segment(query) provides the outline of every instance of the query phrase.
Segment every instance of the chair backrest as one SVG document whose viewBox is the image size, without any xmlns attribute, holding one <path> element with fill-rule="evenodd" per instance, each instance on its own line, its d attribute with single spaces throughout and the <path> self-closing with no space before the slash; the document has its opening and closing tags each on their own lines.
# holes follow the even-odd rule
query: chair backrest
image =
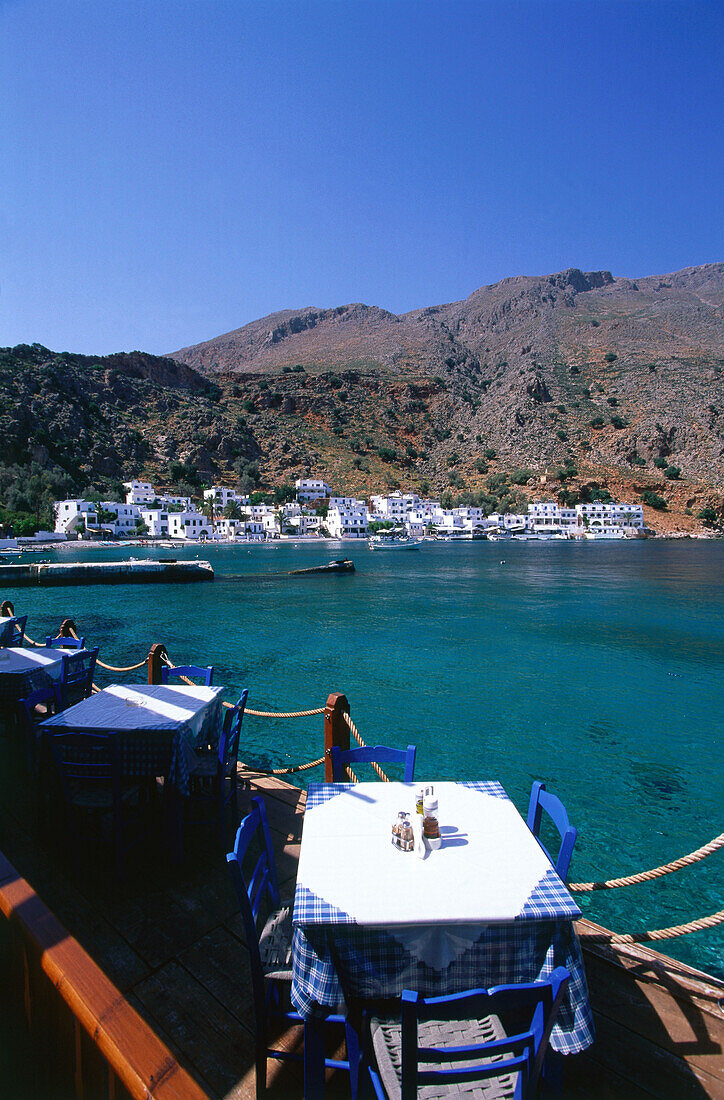
<svg viewBox="0 0 724 1100">
<path fill-rule="evenodd" d="M 567 878 L 570 863 L 577 836 L 577 829 L 571 825 L 565 807 L 559 798 L 547 791 L 544 782 L 533 781 L 526 823 L 555 868 L 557 874 L 565 882 Z M 557 856 L 554 858 L 540 839 L 542 816 L 543 810 L 548 814 L 561 837 L 561 843 Z"/>
<path fill-rule="evenodd" d="M 99 650 L 96 648 L 91 650 L 84 650 L 62 655 L 62 668 L 60 682 L 62 705 L 67 706 L 91 695 L 92 691 L 94 673 Z"/>
<path fill-rule="evenodd" d="M 76 638 L 71 636 L 60 636 L 53 638 L 50 636 L 46 636 L 45 644 L 46 648 L 64 649 L 73 650 L 85 649 L 85 637 Z"/>
<path fill-rule="evenodd" d="M 121 806 L 121 775 L 119 757 L 116 744 L 116 733 L 97 734 L 69 731 L 49 736 L 48 740 L 58 772 L 62 789 L 67 802 L 71 805 L 77 788 L 103 785 L 111 788 L 115 807 Z"/>
<path fill-rule="evenodd" d="M 239 903 L 250 960 L 255 1009 L 258 1025 L 264 1018 L 266 993 L 259 946 L 260 923 L 264 920 L 268 911 L 279 907 L 280 900 L 275 859 L 264 801 L 261 797 L 254 797 L 251 801 L 251 811 L 243 818 L 237 831 L 233 851 L 226 855 Z"/>
<path fill-rule="evenodd" d="M 368 746 L 345 750 L 340 750 L 337 746 L 333 746 L 330 751 L 331 755 L 333 778 L 334 782 L 347 782 L 346 767 L 355 763 L 399 763 L 404 765 L 404 782 L 413 782 L 416 752 L 416 745 L 408 745 L 406 750 L 391 748 L 384 746 Z"/>
<path fill-rule="evenodd" d="M 239 699 L 235 705 L 226 709 L 222 731 L 219 741 L 218 750 L 219 766 L 223 774 L 231 762 L 237 762 L 241 728 L 249 689 L 244 689 Z"/>
<path fill-rule="evenodd" d="M 55 712 L 58 707 L 59 699 L 59 692 L 57 684 L 48 687 L 40 688 L 18 701 L 21 717 L 25 721 L 27 728 L 31 729 L 41 721 Z M 37 710 L 38 706 L 47 707 L 47 713 L 42 713 Z"/>
<path fill-rule="evenodd" d="M 161 671 L 161 680 L 162 684 L 167 684 L 170 679 L 177 679 L 181 677 L 185 677 L 189 679 L 200 679 L 202 686 L 212 686 L 214 669 L 213 666 L 202 667 L 192 665 L 169 667 L 162 664 Z"/>
<path fill-rule="evenodd" d="M 25 630 L 27 619 L 27 615 L 22 616 L 13 616 L 5 620 L 0 623 L 0 648 L 15 647 L 19 647 L 23 645 Z"/>
<path fill-rule="evenodd" d="M 401 1064 L 402 1100 L 415 1100 L 419 1088 L 428 1085 L 442 1086 L 489 1080 L 503 1075 L 520 1073 L 519 1085 L 514 1096 L 522 1098 L 537 1096 L 537 1087 L 550 1034 L 570 978 L 569 971 L 556 967 L 548 980 L 518 985 L 507 985 L 436 997 L 424 997 L 413 991 L 403 991 L 401 1014 Z M 420 1046 L 418 1039 L 418 1021 L 428 1019 L 447 1022 L 478 1020 L 496 1014 L 505 1026 L 506 1016 L 514 1021 L 514 1028 L 504 1038 L 470 1043 L 456 1039 L 454 1045 Z"/>
</svg>

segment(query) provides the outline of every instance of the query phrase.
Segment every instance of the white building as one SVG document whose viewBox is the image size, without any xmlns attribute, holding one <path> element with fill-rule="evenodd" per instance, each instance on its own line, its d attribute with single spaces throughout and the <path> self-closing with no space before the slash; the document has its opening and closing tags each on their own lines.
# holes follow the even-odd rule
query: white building
<svg viewBox="0 0 724 1100">
<path fill-rule="evenodd" d="M 116 520 L 99 519 L 99 525 L 101 529 L 110 533 L 117 537 L 130 537 L 136 535 L 136 527 L 141 511 L 139 506 L 111 501 L 103 501 L 99 508 L 108 513 L 114 513 Z"/>
<path fill-rule="evenodd" d="M 222 511 L 230 502 L 237 503 L 240 507 L 249 506 L 249 496 L 240 494 L 237 490 L 228 488 L 224 486 L 215 486 L 210 489 L 204 490 L 203 494 L 204 500 L 213 500 L 216 507 Z"/>
<path fill-rule="evenodd" d="M 54 503 L 55 521 L 54 533 L 67 535 L 81 533 L 87 530 L 98 531 L 98 507 L 95 503 L 79 499 L 68 499 Z"/>
<path fill-rule="evenodd" d="M 189 539 L 210 538 L 213 534 L 210 523 L 202 514 L 195 511 L 188 510 L 180 512 L 168 512 L 168 534 L 170 538 Z"/>
<path fill-rule="evenodd" d="M 123 483 L 127 491 L 126 496 L 126 503 L 130 505 L 152 503 L 156 497 L 156 493 L 152 484 L 135 480 Z"/>
<path fill-rule="evenodd" d="M 366 505 L 365 501 L 352 497 L 331 496 L 329 499 L 329 508 L 354 509 L 366 509 Z"/>
<path fill-rule="evenodd" d="M 368 514 L 366 506 L 362 505 L 361 507 L 348 507 L 342 506 L 330 507 L 326 520 L 326 525 L 331 537 L 336 538 L 362 538 L 368 535 Z"/>
<path fill-rule="evenodd" d="M 295 483 L 298 501 L 309 500 L 324 499 L 330 495 L 330 487 L 322 479 L 298 478 Z"/>
<path fill-rule="evenodd" d="M 147 534 L 152 537 L 169 537 L 169 513 L 165 508 L 161 507 L 155 508 L 141 508 L 140 515 L 147 528 Z"/>
</svg>

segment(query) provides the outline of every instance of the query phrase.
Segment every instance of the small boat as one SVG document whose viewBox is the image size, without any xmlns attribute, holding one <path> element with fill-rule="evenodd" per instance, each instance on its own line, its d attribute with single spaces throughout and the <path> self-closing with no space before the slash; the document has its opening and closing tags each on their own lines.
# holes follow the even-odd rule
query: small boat
<svg viewBox="0 0 724 1100">
<path fill-rule="evenodd" d="M 368 541 L 369 550 L 383 550 L 387 551 L 408 550 L 419 550 L 422 540 L 404 536 L 394 536 L 372 535 Z"/>
<path fill-rule="evenodd" d="M 287 575 L 294 576 L 334 573 L 348 573 L 356 571 L 354 564 L 350 559 L 333 560 L 327 564 L 318 566 L 299 569 L 289 571 Z"/>
</svg>

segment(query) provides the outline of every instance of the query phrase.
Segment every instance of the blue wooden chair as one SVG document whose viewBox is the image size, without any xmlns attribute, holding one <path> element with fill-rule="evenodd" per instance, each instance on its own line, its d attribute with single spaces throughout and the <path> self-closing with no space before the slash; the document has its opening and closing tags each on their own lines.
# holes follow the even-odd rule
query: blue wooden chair
<svg viewBox="0 0 724 1100">
<path fill-rule="evenodd" d="M 332 764 L 333 782 L 347 782 L 346 767 L 358 763 L 398 763 L 404 765 L 404 782 L 413 782 L 416 752 L 416 746 L 408 745 L 406 750 L 390 748 L 383 746 L 368 746 L 345 750 L 340 750 L 338 746 L 333 746 L 330 751 Z"/>
<path fill-rule="evenodd" d="M 577 836 L 577 829 L 570 824 L 567 812 L 561 800 L 546 790 L 545 783 L 535 780 L 532 785 L 527 818 L 527 825 L 550 860 L 560 878 L 566 883 L 570 863 Z M 543 810 L 550 817 L 562 839 L 557 856 L 554 858 L 540 839 Z"/>
<path fill-rule="evenodd" d="M 38 689 L 24 698 L 18 700 L 17 708 L 18 722 L 25 740 L 27 766 L 28 774 L 33 775 L 37 774 L 37 765 L 39 749 L 37 728 L 40 722 L 58 712 L 60 698 L 57 684 L 47 687 Z"/>
<path fill-rule="evenodd" d="M 479 1096 L 523 1100 L 537 1096 L 544 1059 L 555 1020 L 571 976 L 565 968 L 556 968 L 547 981 L 480 989 L 445 996 L 425 997 L 408 990 L 402 992 L 400 1015 L 370 1018 L 368 1034 L 368 1072 L 377 1100 L 416 1100 L 418 1093 L 439 1097 Z"/>
<path fill-rule="evenodd" d="M 146 835 L 139 827 L 134 838 L 130 836 L 132 825 L 139 822 L 142 800 L 140 784 L 123 782 L 116 733 L 94 734 L 75 732 L 64 732 L 47 737 L 65 804 L 72 842 L 76 873 L 80 864 L 80 848 L 84 841 L 92 838 L 113 848 L 116 878 L 123 878 L 125 854 Z"/>
<path fill-rule="evenodd" d="M 0 648 L 17 647 L 22 647 L 24 639 L 26 623 L 28 615 L 22 616 L 13 616 L 5 620 L 0 623 Z"/>
<path fill-rule="evenodd" d="M 288 995 L 292 977 L 292 901 L 281 903 L 274 854 L 269 826 L 263 799 L 255 796 L 251 801 L 252 809 L 239 825 L 233 850 L 226 856 L 239 903 L 250 961 L 255 1022 L 256 1097 L 260 1100 L 266 1095 L 267 1058 L 301 1061 L 304 1055 L 269 1047 L 269 1032 L 275 1022 L 302 1025 L 303 1019 L 288 1004 Z M 325 1067 L 349 1070 L 349 1062 L 326 1059 Z M 326 1023 L 343 1024 L 345 1019 L 340 1016 L 328 1016 Z M 356 1034 L 348 1032 L 348 1041 L 356 1045 Z"/>
<path fill-rule="evenodd" d="M 161 671 L 161 680 L 162 684 L 167 684 L 171 681 L 185 677 L 189 679 L 196 679 L 200 680 L 202 686 L 212 686 L 214 669 L 213 666 L 202 667 L 190 665 L 183 666 L 169 667 L 162 664 Z"/>
<path fill-rule="evenodd" d="M 63 710 L 92 695 L 93 679 L 99 648 L 90 650 L 83 650 L 61 655 L 62 669 L 59 684 L 61 709 Z"/>
<path fill-rule="evenodd" d="M 212 801 L 215 806 L 214 821 L 218 823 L 223 851 L 226 851 L 226 821 L 228 804 L 232 803 L 235 824 L 238 812 L 237 797 L 237 765 L 240 734 L 248 693 L 246 688 L 235 705 L 226 709 L 222 730 L 218 744 L 211 752 L 199 756 L 198 761 L 189 772 L 191 801 L 190 811 L 194 811 L 194 804 Z M 199 823 L 207 823 L 212 819 L 202 819 Z"/>
<path fill-rule="evenodd" d="M 76 638 L 72 636 L 62 636 L 60 635 L 54 638 L 50 636 L 46 636 L 45 644 L 46 648 L 64 649 L 71 650 L 80 650 L 85 648 L 85 637 Z"/>
</svg>

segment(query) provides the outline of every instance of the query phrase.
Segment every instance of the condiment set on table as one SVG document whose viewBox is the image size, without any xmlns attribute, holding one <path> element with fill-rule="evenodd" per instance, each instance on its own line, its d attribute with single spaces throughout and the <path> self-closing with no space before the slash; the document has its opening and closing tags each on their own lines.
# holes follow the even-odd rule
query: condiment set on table
<svg viewBox="0 0 724 1100">
<path fill-rule="evenodd" d="M 441 847 L 441 841 L 438 816 L 438 801 L 432 785 L 420 787 L 416 799 L 416 811 L 418 816 L 413 827 L 410 812 L 399 811 L 396 818 L 393 822 L 391 839 L 393 846 L 404 852 L 417 851 L 420 856 L 424 856 L 426 850 L 434 850 Z"/>
</svg>

